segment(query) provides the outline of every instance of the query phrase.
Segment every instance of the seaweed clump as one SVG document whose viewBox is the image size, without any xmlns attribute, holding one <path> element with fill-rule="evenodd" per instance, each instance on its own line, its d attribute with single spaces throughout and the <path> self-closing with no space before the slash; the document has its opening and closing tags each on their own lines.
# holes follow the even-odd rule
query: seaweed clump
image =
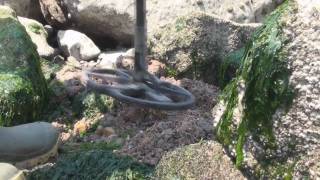
<svg viewBox="0 0 320 180">
<path fill-rule="evenodd" d="M 251 136 L 253 140 L 263 145 L 265 149 L 276 149 L 275 138 L 272 129 L 273 126 L 272 117 L 276 110 L 281 107 L 288 107 L 293 99 L 293 91 L 289 84 L 290 71 L 287 66 L 288 61 L 286 57 L 286 51 L 285 47 L 289 39 L 284 36 L 282 31 L 283 25 L 282 17 L 286 16 L 292 12 L 294 4 L 290 0 L 284 3 L 266 19 L 263 26 L 257 30 L 250 41 L 247 45 L 241 61 L 241 67 L 237 73 L 237 77 L 225 88 L 222 96 L 222 100 L 225 104 L 226 108 L 223 113 L 217 126 L 217 136 L 220 142 L 227 146 L 231 146 L 235 148 L 236 152 L 236 163 L 237 167 L 241 167 L 244 160 L 244 152 L 243 148 L 247 138 Z M 237 119 L 238 125 L 234 126 L 234 119 Z M 237 110 L 238 114 L 235 113 Z"/>
</svg>

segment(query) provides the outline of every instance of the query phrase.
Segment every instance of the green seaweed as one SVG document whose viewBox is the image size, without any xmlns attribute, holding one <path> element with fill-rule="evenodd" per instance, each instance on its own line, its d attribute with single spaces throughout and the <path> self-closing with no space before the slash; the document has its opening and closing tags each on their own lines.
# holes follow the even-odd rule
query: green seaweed
<svg viewBox="0 0 320 180">
<path fill-rule="evenodd" d="M 241 49 L 234 51 L 228 54 L 223 60 L 220 64 L 218 70 L 218 81 L 219 87 L 224 88 L 232 79 L 236 75 L 236 71 L 240 68 L 241 64 L 241 61 L 245 51 L 245 48 L 241 48 Z"/>
<path fill-rule="evenodd" d="M 293 98 L 293 92 L 289 85 L 289 80 L 290 72 L 287 66 L 287 60 L 285 57 L 285 46 L 288 40 L 283 36 L 282 29 L 282 25 L 281 17 L 291 12 L 293 3 L 287 2 L 282 5 L 266 19 L 265 23 L 253 36 L 251 41 L 247 44 L 238 75 L 234 81 L 225 88 L 223 97 L 226 104 L 226 109 L 221 118 L 217 128 L 217 134 L 218 138 L 223 144 L 228 145 L 235 141 L 236 157 L 236 163 L 237 167 L 241 167 L 244 159 L 243 148 L 245 142 L 249 134 L 258 142 L 262 143 L 267 148 L 275 149 L 275 138 L 272 131 L 272 116 L 279 107 L 288 107 Z M 238 104 L 239 99 L 238 95 L 239 87 L 242 82 L 244 86 L 244 95 L 240 102 L 244 108 L 237 128 L 232 129 L 232 121 L 234 117 L 233 113 Z"/>
<path fill-rule="evenodd" d="M 145 164 L 140 163 L 131 158 L 127 156 L 121 156 L 112 152 L 120 147 L 112 143 L 85 143 L 77 147 L 71 148 L 60 157 L 57 162 L 53 167 L 47 168 L 38 169 L 28 174 L 28 179 L 36 180 L 47 179 L 53 179 L 70 180 L 74 179 L 79 180 L 93 179 L 102 180 L 108 179 L 112 180 L 123 179 L 133 180 L 146 179 L 151 179 L 153 172 L 154 168 Z"/>
<path fill-rule="evenodd" d="M 41 34 L 41 32 L 45 32 L 40 25 L 35 23 L 32 23 L 28 25 L 28 29 L 32 32 L 36 34 Z"/>
</svg>

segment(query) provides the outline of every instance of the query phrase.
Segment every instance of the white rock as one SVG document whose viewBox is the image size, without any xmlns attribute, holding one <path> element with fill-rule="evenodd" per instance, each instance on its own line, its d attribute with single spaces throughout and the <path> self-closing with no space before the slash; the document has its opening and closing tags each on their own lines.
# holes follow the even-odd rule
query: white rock
<svg viewBox="0 0 320 180">
<path fill-rule="evenodd" d="M 33 42 L 37 47 L 37 51 L 41 57 L 51 59 L 56 53 L 55 49 L 50 46 L 47 41 L 48 36 L 47 32 L 42 24 L 35 20 L 22 17 L 18 17 L 19 22 L 26 28 L 28 34 L 31 38 Z"/>
<path fill-rule="evenodd" d="M 83 61 L 88 61 L 98 57 L 101 51 L 100 50 L 94 43 L 91 39 L 84 34 L 73 30 L 67 30 L 65 31 L 59 31 L 58 34 L 58 42 L 61 49 L 66 56 L 71 56 L 75 57 L 78 61 L 85 60 Z"/>
<path fill-rule="evenodd" d="M 101 62 L 97 64 L 97 67 L 100 68 L 112 69 L 116 68 L 116 63 L 119 57 L 123 56 L 127 53 L 126 52 L 120 51 L 118 52 L 113 52 L 101 53 L 98 58 L 99 59 L 97 60 Z"/>
</svg>

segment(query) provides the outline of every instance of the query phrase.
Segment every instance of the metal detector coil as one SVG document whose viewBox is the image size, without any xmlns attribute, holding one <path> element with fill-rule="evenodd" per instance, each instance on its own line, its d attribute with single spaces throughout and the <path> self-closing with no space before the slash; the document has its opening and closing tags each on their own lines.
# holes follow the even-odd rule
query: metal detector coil
<svg viewBox="0 0 320 180">
<path fill-rule="evenodd" d="M 99 69 L 85 70 L 83 73 L 83 79 L 86 86 L 90 89 L 99 93 L 108 95 L 124 102 L 131 103 L 144 107 L 168 110 L 177 110 L 190 108 L 194 103 L 195 99 L 193 95 L 183 88 L 158 79 L 157 77 L 147 72 L 146 59 L 146 0 L 136 0 L 136 10 L 135 45 L 135 57 L 134 72 L 121 69 Z"/>
</svg>

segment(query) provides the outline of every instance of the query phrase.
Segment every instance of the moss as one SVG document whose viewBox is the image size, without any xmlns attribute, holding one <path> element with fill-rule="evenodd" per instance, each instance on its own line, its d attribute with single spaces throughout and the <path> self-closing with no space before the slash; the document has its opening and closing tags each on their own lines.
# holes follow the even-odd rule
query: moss
<svg viewBox="0 0 320 180">
<path fill-rule="evenodd" d="M 55 77 L 55 75 L 58 71 L 62 69 L 62 63 L 58 62 L 54 62 L 47 60 L 43 58 L 40 58 L 41 68 L 43 73 L 46 80 L 49 81 L 54 77 Z"/>
<path fill-rule="evenodd" d="M 113 144 L 101 143 L 87 143 L 79 146 L 75 147 L 61 156 L 53 167 L 39 169 L 30 173 L 28 176 L 28 179 L 36 180 L 39 179 L 59 179 L 63 180 L 66 179 L 70 180 L 74 179 L 78 180 L 95 179 L 99 180 L 106 179 L 114 179 L 112 180 L 121 179 L 135 180 L 140 179 L 150 179 L 153 172 L 153 167 L 140 163 L 127 156 L 121 156 L 111 152 L 119 147 Z"/>
<path fill-rule="evenodd" d="M 252 136 L 254 140 L 264 145 L 265 149 L 275 149 L 275 138 L 272 131 L 272 116 L 279 107 L 288 107 L 293 97 L 293 92 L 289 85 L 289 80 L 290 72 L 287 67 L 287 60 L 285 57 L 285 47 L 287 40 L 282 33 L 282 27 L 281 18 L 286 15 L 292 12 L 294 4 L 290 1 L 283 4 L 273 13 L 266 19 L 264 26 L 259 29 L 254 35 L 252 39 L 246 47 L 245 54 L 242 59 L 242 65 L 237 77 L 224 91 L 225 100 L 227 107 L 217 127 L 217 134 L 221 142 L 226 145 L 230 145 L 233 141 L 236 151 L 236 163 L 238 167 L 242 166 L 244 158 L 243 149 L 244 144 L 248 135 Z M 241 102 L 244 108 L 237 128 L 231 130 L 234 110 L 238 105 L 238 90 L 240 82 L 244 82 L 244 95 Z"/>
<path fill-rule="evenodd" d="M 166 66 L 165 71 L 165 76 L 172 77 L 177 77 L 178 73 L 177 72 L 174 68 Z"/>
<path fill-rule="evenodd" d="M 228 54 L 222 61 L 219 66 L 218 71 L 218 82 L 220 87 L 223 88 L 235 77 L 236 73 L 236 71 L 240 68 L 241 64 L 241 60 L 244 54 L 245 50 L 245 48 L 241 48 L 241 49 L 234 51 Z"/>
<path fill-rule="evenodd" d="M 39 57 L 37 53 L 36 48 L 24 28 L 13 15 L 7 13 L 6 8 L 0 7 L 0 65 L 1 82 L 2 86 L 0 86 L 0 92 L 3 92 L 0 97 L 0 126 L 6 126 L 34 121 L 38 119 L 46 103 L 48 95 L 47 92 L 47 85 L 42 73 L 40 66 Z"/>
<path fill-rule="evenodd" d="M 73 102 L 73 110 L 77 116 L 83 116 L 89 118 L 96 116 L 97 114 L 109 112 L 107 111 L 113 108 L 114 108 L 114 99 L 111 97 L 104 95 L 99 94 L 92 92 L 84 92 L 75 97 L 75 98 Z"/>
<path fill-rule="evenodd" d="M 46 32 L 45 31 L 42 26 L 36 23 L 32 23 L 30 24 L 29 24 L 27 28 L 32 32 L 36 34 L 41 34 L 42 32 Z"/>
</svg>

